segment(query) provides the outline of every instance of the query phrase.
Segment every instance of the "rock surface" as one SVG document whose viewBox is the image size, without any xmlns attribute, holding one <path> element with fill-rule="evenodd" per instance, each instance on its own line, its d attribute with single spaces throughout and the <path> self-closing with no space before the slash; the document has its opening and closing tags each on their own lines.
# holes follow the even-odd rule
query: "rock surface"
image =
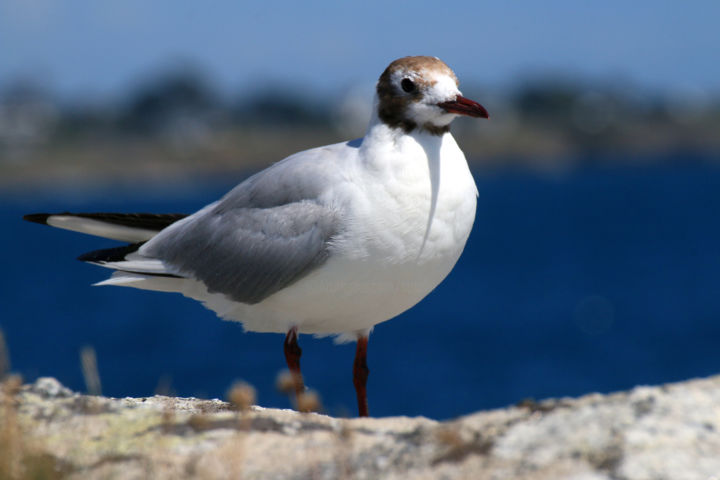
<svg viewBox="0 0 720 480">
<path fill-rule="evenodd" d="M 322 415 L 255 407 L 240 413 L 223 401 L 162 397 L 116 399 L 75 394 L 50 377 L 22 386 L 7 379 L 0 401 L 0 478 L 144 479 L 219 478 L 265 479 L 565 479 L 599 480 L 624 479 L 720 480 L 720 376 L 657 387 L 639 387 L 630 391 L 608 395 L 591 394 L 580 398 L 529 402 L 499 410 L 480 412 L 442 423 L 425 418 L 338 419 Z"/>
</svg>

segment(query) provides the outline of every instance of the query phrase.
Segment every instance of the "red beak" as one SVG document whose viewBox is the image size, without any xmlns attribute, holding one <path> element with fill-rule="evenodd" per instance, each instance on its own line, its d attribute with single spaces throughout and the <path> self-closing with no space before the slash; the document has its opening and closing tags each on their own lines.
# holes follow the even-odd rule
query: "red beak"
<svg viewBox="0 0 720 480">
<path fill-rule="evenodd" d="M 474 101 L 458 95 L 454 101 L 441 102 L 437 104 L 440 107 L 451 113 L 478 118 L 489 118 L 489 115 L 486 109 L 478 103 Z"/>
</svg>

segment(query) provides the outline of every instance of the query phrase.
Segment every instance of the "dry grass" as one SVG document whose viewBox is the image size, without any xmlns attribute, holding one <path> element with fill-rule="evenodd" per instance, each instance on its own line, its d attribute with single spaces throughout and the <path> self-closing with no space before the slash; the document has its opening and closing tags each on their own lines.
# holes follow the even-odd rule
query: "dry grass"
<svg viewBox="0 0 720 480">
<path fill-rule="evenodd" d="M 227 396 L 229 401 L 235 409 L 244 414 L 250 411 L 250 409 L 256 401 L 256 389 L 249 384 L 244 382 L 236 382 L 230 389 Z"/>
<path fill-rule="evenodd" d="M 64 477 L 67 472 L 66 468 L 54 457 L 45 453 L 41 447 L 41 441 L 22 429 L 18 416 L 19 400 L 18 395 L 22 385 L 22 377 L 10 374 L 10 365 L 9 352 L 3 331 L 0 328 L 0 480 L 57 479 Z"/>
<path fill-rule="evenodd" d="M 256 401 L 256 389 L 245 382 L 235 382 L 227 392 L 227 399 L 237 414 L 235 433 L 231 439 L 223 444 L 218 452 L 218 458 L 222 460 L 223 469 L 228 478 L 243 479 L 243 465 L 247 451 L 246 444 L 252 432 L 252 406 Z M 197 458 L 191 457 L 187 462 L 185 470 L 203 478 L 202 472 L 197 472 Z M 201 414 L 190 417 L 194 422 L 203 424 L 209 422 L 209 417 Z"/>
<path fill-rule="evenodd" d="M 22 378 L 18 375 L 10 374 L 9 354 L 3 333 L 0 329 L 0 480 L 51 480 L 65 478 L 72 470 L 70 465 L 48 453 L 47 449 L 43 447 L 43 440 L 23 427 L 19 415 Z M 100 394 L 100 382 L 93 348 L 85 348 L 81 353 L 82 364 L 89 392 Z"/>
<path fill-rule="evenodd" d="M 343 419 L 340 424 L 340 428 L 336 432 L 337 436 L 336 451 L 336 461 L 338 468 L 339 478 L 342 480 L 349 480 L 353 478 L 352 472 L 351 457 L 353 446 L 353 432 L 349 426 L 347 421 Z"/>
<path fill-rule="evenodd" d="M 60 479 L 66 476 L 68 469 L 56 458 L 48 454 L 42 449 L 40 440 L 23 430 L 18 417 L 18 394 L 23 381 L 19 375 L 8 375 L 0 384 L 0 480 L 49 480 Z"/>
<path fill-rule="evenodd" d="M 303 382 L 302 377 L 287 370 L 283 370 L 276 376 L 276 387 L 278 391 L 288 396 L 291 403 L 299 412 L 308 413 L 312 412 L 319 413 L 324 413 L 320 395 L 315 391 L 311 389 L 305 389 L 301 394 L 296 394 L 299 384 L 302 388 Z"/>
<path fill-rule="evenodd" d="M 307 413 L 313 412 L 320 413 L 324 412 L 320 398 L 319 394 L 313 390 L 309 389 L 304 392 L 298 395 L 296 400 L 298 412 Z"/>
<path fill-rule="evenodd" d="M 80 353 L 82 370 L 88 393 L 91 395 L 100 396 L 102 391 L 101 383 L 97 365 L 97 359 L 95 351 L 93 347 L 87 346 L 82 348 Z"/>
<path fill-rule="evenodd" d="M 8 374 L 10 370 L 10 366 L 9 353 L 5 339 L 2 329 L 0 329 L 0 382 Z"/>
<path fill-rule="evenodd" d="M 24 428 L 20 415 L 22 382 L 20 376 L 8 374 L 9 364 L 6 344 L 0 330 L 0 480 L 57 479 L 80 473 L 79 467 L 52 455 L 41 438 Z M 236 412 L 235 434 L 215 452 L 228 478 L 242 478 L 249 444 L 252 440 L 254 414 L 252 408 L 256 401 L 256 390 L 246 382 L 237 382 L 228 390 L 227 399 Z M 335 429 L 335 466 L 336 478 L 343 479 L 353 478 L 351 459 L 353 447 L 353 433 L 347 420 L 341 420 Z M 321 412 L 323 409 L 319 394 L 311 390 L 295 395 L 296 379 L 288 373 L 279 376 L 278 387 L 285 386 L 284 390 L 300 412 Z M 101 395 L 101 386 L 95 351 L 90 347 L 85 347 L 80 354 L 83 372 L 88 391 L 92 395 Z M 167 435 L 176 435 L 179 418 L 173 401 L 169 401 L 162 412 L 159 425 Z M 183 460 L 186 474 L 190 478 L 203 478 L 204 474 L 213 475 L 203 466 L 202 455 L 194 454 Z M 213 429 L 215 419 L 210 414 L 200 412 L 181 422 L 198 432 Z M 320 462 L 310 461 L 308 473 L 309 478 L 321 478 L 324 467 Z M 84 396 L 78 398 L 86 400 L 85 413 L 95 413 L 94 402 L 102 399 Z M 170 394 L 169 381 L 160 383 L 163 393 Z M 148 479 L 152 477 L 153 465 L 149 463 L 145 466 Z M 167 447 L 162 438 L 156 448 L 161 450 Z M 108 461 L 118 461 L 111 454 Z M 307 453 L 312 458 L 312 448 Z"/>
</svg>

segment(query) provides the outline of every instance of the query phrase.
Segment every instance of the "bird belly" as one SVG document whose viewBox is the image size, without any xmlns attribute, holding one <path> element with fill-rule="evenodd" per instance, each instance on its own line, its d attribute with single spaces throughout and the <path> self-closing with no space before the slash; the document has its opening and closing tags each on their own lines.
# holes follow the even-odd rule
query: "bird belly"
<svg viewBox="0 0 720 480">
<path fill-rule="evenodd" d="M 225 318 L 241 321 L 247 330 L 285 332 L 296 325 L 301 333 L 332 334 L 362 331 L 398 315 L 416 304 L 436 287 L 450 271 L 459 256 L 459 252 L 453 257 L 438 258 L 421 266 L 414 264 L 376 264 L 372 262 L 361 262 L 342 258 L 332 259 L 321 269 L 317 270 L 301 280 L 256 305 L 235 304 L 226 314 L 220 314 Z"/>
<path fill-rule="evenodd" d="M 463 158 L 464 170 L 443 172 L 448 181 L 433 193 L 428 180 L 398 182 L 396 188 L 367 192 L 365 201 L 353 203 L 365 206 L 355 213 L 359 217 L 348 223 L 352 226 L 334 241 L 332 254 L 325 264 L 302 279 L 256 305 L 237 305 L 223 317 L 241 321 L 247 330 L 283 332 L 296 325 L 301 333 L 331 334 L 361 331 L 394 317 L 415 305 L 434 289 L 450 272 L 463 250 L 474 220 L 476 204 L 476 188 Z"/>
<path fill-rule="evenodd" d="M 363 213 L 372 217 L 374 221 L 359 220 L 352 225 L 373 225 L 372 229 L 352 228 L 335 241 L 330 258 L 320 267 L 291 285 L 256 304 L 239 303 L 220 293 L 209 293 L 203 283 L 195 280 L 140 276 L 131 282 L 126 279 L 121 285 L 160 291 L 176 291 L 201 302 L 225 320 L 240 321 L 248 331 L 285 333 L 292 327 L 298 327 L 299 333 L 326 334 L 339 334 L 363 331 L 398 315 L 415 305 L 434 289 L 450 272 L 462 252 L 474 221 L 476 198 L 473 182 L 471 188 L 440 189 L 436 208 L 432 208 L 429 196 L 416 195 L 413 202 L 394 208 L 388 208 L 389 201 L 376 202 Z"/>
</svg>

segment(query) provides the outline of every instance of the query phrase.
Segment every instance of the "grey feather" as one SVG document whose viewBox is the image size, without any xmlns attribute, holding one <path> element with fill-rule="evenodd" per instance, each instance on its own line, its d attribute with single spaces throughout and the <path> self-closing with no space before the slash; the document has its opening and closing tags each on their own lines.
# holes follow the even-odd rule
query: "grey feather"
<svg viewBox="0 0 720 480">
<path fill-rule="evenodd" d="M 160 259 L 175 273 L 202 281 L 211 293 L 222 293 L 239 302 L 255 304 L 293 283 L 324 263 L 330 255 L 332 238 L 339 231 L 340 215 L 336 210 L 319 202 L 315 181 L 302 182 L 297 180 L 304 178 L 318 180 L 318 175 L 308 177 L 307 172 L 295 171 L 294 165 L 280 163 L 247 180 L 231 191 L 220 201 L 169 227 L 146 244 L 140 251 L 142 255 Z"/>
</svg>

